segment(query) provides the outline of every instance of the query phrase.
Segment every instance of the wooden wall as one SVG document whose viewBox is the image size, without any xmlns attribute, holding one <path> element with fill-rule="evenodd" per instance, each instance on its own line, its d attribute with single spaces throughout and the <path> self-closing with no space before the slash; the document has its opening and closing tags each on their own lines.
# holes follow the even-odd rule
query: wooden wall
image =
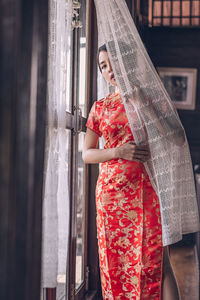
<svg viewBox="0 0 200 300">
<path fill-rule="evenodd" d="M 178 110 L 179 115 L 184 126 L 188 139 L 191 151 L 192 159 L 194 164 L 200 163 L 200 49 L 200 28 L 166 28 L 160 27 L 158 28 L 147 28 L 143 30 L 143 40 L 147 48 L 149 54 L 153 62 L 156 67 L 177 67 L 196 68 L 198 69 L 197 80 L 196 105 L 195 110 Z"/>
<path fill-rule="evenodd" d="M 48 0 L 0 0 L 0 104 L 0 208 L 0 300 L 40 300 L 41 246 L 42 220 L 42 196 L 45 140 L 46 118 L 47 59 L 48 33 Z"/>
<path fill-rule="evenodd" d="M 197 68 L 197 78 L 196 101 L 196 105 L 195 110 L 178 110 L 178 113 L 185 129 L 190 148 L 193 165 L 200 164 L 200 50 L 200 28 L 169 28 L 161 27 L 155 28 L 142 27 L 142 38 L 155 67 L 174 67 Z M 196 234 L 189 234 L 184 236 L 183 240 L 176 244 L 174 246 L 189 245 L 195 243 L 195 240 L 199 240 Z"/>
</svg>

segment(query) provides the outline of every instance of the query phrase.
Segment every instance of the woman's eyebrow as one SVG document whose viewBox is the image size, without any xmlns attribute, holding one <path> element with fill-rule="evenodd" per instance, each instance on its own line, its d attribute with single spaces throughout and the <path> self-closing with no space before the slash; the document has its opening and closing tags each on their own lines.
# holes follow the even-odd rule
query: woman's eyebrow
<svg viewBox="0 0 200 300">
<path fill-rule="evenodd" d="M 105 61 L 102 61 L 98 64 L 102 65 L 101 64 L 105 63 Z"/>
</svg>

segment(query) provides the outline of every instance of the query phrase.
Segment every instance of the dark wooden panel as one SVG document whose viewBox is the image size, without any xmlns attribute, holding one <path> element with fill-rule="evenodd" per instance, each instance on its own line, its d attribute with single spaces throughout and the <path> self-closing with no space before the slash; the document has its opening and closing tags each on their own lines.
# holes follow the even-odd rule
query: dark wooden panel
<svg viewBox="0 0 200 300">
<path fill-rule="evenodd" d="M 89 198 L 88 207 L 88 264 L 90 272 L 89 273 L 89 290 L 99 290 L 99 293 L 101 293 L 100 278 L 99 274 L 98 261 L 97 239 L 96 218 L 95 190 L 98 173 L 98 165 L 89 165 L 89 179 L 88 194 Z M 96 12 L 93 0 L 92 2 L 91 7 L 91 21 L 92 27 L 91 25 L 90 41 L 91 49 L 90 47 L 91 54 L 90 68 L 89 73 L 90 71 L 90 84 L 88 92 L 88 97 L 90 101 L 90 108 L 93 101 L 97 100 L 97 63 L 96 59 L 97 47 L 98 43 L 97 42 L 97 33 Z"/>
<path fill-rule="evenodd" d="M 8 246 L 9 238 L 8 234 L 9 214 L 9 202 L 8 200 L 10 196 L 10 181 L 12 169 L 11 154 L 11 139 L 12 141 L 11 131 L 13 126 L 12 103 L 14 95 L 13 91 L 10 87 L 14 85 L 13 67 L 15 63 L 15 56 L 12 50 L 16 48 L 16 42 L 13 29 L 14 23 L 13 11 L 15 8 L 14 2 L 11 0 L 6 1 L 0 1 L 0 78 L 0 171 L 0 243 L 0 299 L 8 299 L 7 296 L 8 293 L 7 288 L 8 266 L 9 259 Z M 11 235 L 9 239 L 13 239 Z"/>
<path fill-rule="evenodd" d="M 47 75 L 47 65 L 48 43 L 48 0 L 34 0 L 34 9 L 32 51 L 32 64 L 31 68 L 32 70 L 37 60 L 37 72 L 36 74 L 37 82 L 31 82 L 31 89 L 35 90 L 36 97 L 35 102 L 36 116 L 34 132 L 34 138 L 29 130 L 29 153 L 33 147 L 33 154 L 29 156 L 29 179 L 31 176 L 33 180 L 29 180 L 29 195 L 27 231 L 27 246 L 26 244 L 27 258 L 28 262 L 26 271 L 27 285 L 25 298 L 31 300 L 40 299 L 41 258 L 42 223 L 43 180 L 44 178 L 44 163 L 45 143 L 46 121 L 46 115 Z M 32 123 L 31 115 L 28 122 Z"/>
<path fill-rule="evenodd" d="M 130 12 L 132 11 L 132 0 L 125 0 Z"/>
<path fill-rule="evenodd" d="M 48 18 L 48 0 L 42 0 L 10 0 L 6 1 L 0 0 L 0 97 L 1 101 L 0 118 L 0 211 L 0 299 L 40 300 L 40 276 L 41 242 L 42 190 L 43 180 L 44 152 L 46 113 L 47 54 Z"/>
<path fill-rule="evenodd" d="M 194 163 L 199 163 L 200 159 L 200 89 L 200 28 L 163 28 L 160 27 L 156 28 L 146 28 L 143 33 L 143 39 L 155 67 L 181 67 L 196 68 L 198 72 L 197 77 L 196 104 L 196 108 L 194 111 L 184 110 L 178 110 L 179 115 L 182 122 L 184 126 L 188 139 L 190 146 L 192 158 Z"/>
<path fill-rule="evenodd" d="M 56 300 L 56 288 L 49 288 L 48 290 L 47 288 L 47 292 L 46 299 L 44 300 Z"/>
<path fill-rule="evenodd" d="M 155 66 L 166 67 L 183 67 L 198 68 L 197 84 L 196 107 L 196 112 L 200 107 L 200 74 L 199 76 L 200 68 L 200 50 L 199 52 L 200 44 L 200 28 L 193 28 L 195 29 L 187 28 L 147 28 L 144 34 L 144 41 L 148 50 L 150 56 Z"/>
</svg>

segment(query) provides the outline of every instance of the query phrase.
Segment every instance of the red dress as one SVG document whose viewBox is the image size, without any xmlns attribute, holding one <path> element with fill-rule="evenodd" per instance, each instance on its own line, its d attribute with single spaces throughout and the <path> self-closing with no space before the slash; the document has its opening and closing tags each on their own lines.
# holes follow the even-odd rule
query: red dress
<svg viewBox="0 0 200 300">
<path fill-rule="evenodd" d="M 120 159 L 112 159 L 112 160 L 102 163 L 96 189 L 97 225 L 99 257 L 101 276 L 103 299 L 115 300 L 132 299 L 146 299 L 150 300 L 157 299 L 161 299 L 162 266 L 163 254 L 161 222 L 159 202 L 158 198 L 151 184 L 145 169 L 142 163 Z M 119 94 L 111 94 L 105 98 L 94 103 L 89 115 L 86 126 L 100 136 L 103 134 L 106 142 L 104 148 L 118 147 L 134 139 L 130 129 L 122 100 Z"/>
</svg>

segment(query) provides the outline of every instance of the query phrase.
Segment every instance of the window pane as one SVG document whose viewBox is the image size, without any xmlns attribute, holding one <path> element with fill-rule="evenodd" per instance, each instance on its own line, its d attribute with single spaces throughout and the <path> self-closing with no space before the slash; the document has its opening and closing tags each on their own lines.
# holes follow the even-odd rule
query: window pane
<svg viewBox="0 0 200 300">
<path fill-rule="evenodd" d="M 84 251 L 85 237 L 84 239 L 85 233 L 85 177 L 86 179 L 85 172 L 85 165 L 82 159 L 82 150 L 84 139 L 85 132 L 84 134 L 83 132 L 79 134 L 78 147 L 78 179 L 77 196 L 78 194 L 77 200 L 77 204 L 76 206 L 77 212 L 76 216 L 77 220 L 77 230 L 76 251 L 76 289 L 81 284 L 84 278 Z"/>
<path fill-rule="evenodd" d="M 174 26 L 180 26 L 180 18 L 173 18 L 172 23 Z"/>
<path fill-rule="evenodd" d="M 161 2 L 155 2 L 154 5 L 154 13 L 153 11 L 154 15 L 155 16 L 161 16 Z"/>
<path fill-rule="evenodd" d="M 66 110 L 70 112 L 71 112 L 71 93 L 72 87 L 71 89 L 72 72 L 72 33 L 71 36 L 69 38 L 69 45 L 70 49 L 67 54 L 67 71 L 66 78 L 67 76 L 66 89 Z"/>
<path fill-rule="evenodd" d="M 79 107 L 81 108 L 83 116 L 86 117 L 86 112 L 87 114 L 86 107 L 86 92 L 87 80 L 86 65 L 87 61 L 86 42 L 87 22 L 86 11 L 87 13 L 86 6 L 88 2 L 89 1 L 82 0 L 81 3 L 80 15 L 80 19 L 82 22 L 83 26 L 80 30 L 80 37 L 79 42 L 80 46 L 79 59 Z"/>
<path fill-rule="evenodd" d="M 151 27 L 152 23 L 152 1 L 149 1 L 148 12 L 149 17 L 148 18 L 149 24 Z"/>
<path fill-rule="evenodd" d="M 190 19 L 188 18 L 183 18 L 182 21 L 182 25 L 186 26 L 190 25 Z"/>
<path fill-rule="evenodd" d="M 164 18 L 163 21 L 163 25 L 168 26 L 170 25 L 170 18 Z"/>
<path fill-rule="evenodd" d="M 167 1 L 164 1 L 163 6 L 163 11 L 164 9 L 163 13 L 164 11 L 164 16 L 170 16 L 171 14 L 171 2 Z"/>
<path fill-rule="evenodd" d="M 189 16 L 190 14 L 190 1 L 183 1 L 182 4 L 182 15 L 185 16 Z"/>
<path fill-rule="evenodd" d="M 180 2 L 178 1 L 173 1 L 173 16 L 180 16 Z"/>
<path fill-rule="evenodd" d="M 68 233 L 68 229 L 66 225 L 68 224 L 68 219 L 69 217 L 67 212 L 67 217 L 65 210 L 69 211 L 69 189 L 68 192 L 59 190 L 58 198 L 59 196 L 58 213 L 59 217 L 58 222 L 59 223 L 58 228 L 59 233 L 58 236 L 59 255 L 58 264 L 57 286 L 56 291 L 56 299 L 58 300 L 60 299 L 65 300 L 67 299 L 65 295 L 66 291 L 66 258 L 67 250 L 65 245 L 65 242 L 67 246 Z M 71 134 L 71 130 L 66 129 L 64 133 L 60 135 L 60 139 L 62 139 L 62 145 L 65 150 L 65 154 L 62 163 L 65 166 L 60 166 L 60 173 L 63 167 L 62 175 L 59 181 L 60 184 L 65 184 L 68 188 L 69 178 L 69 166 L 70 162 Z M 64 192 L 65 196 L 63 198 L 62 196 Z M 60 156 L 58 159 L 61 160 Z"/>
<path fill-rule="evenodd" d="M 79 107 L 81 108 L 83 116 L 87 117 L 86 116 L 86 37 L 81 37 L 80 40 L 80 59 L 79 70 L 80 74 L 79 81 Z"/>
<path fill-rule="evenodd" d="M 193 18 L 192 21 L 192 25 L 200 25 L 200 19 L 198 18 Z"/>
<path fill-rule="evenodd" d="M 200 5 L 199 1 L 193 1 L 192 6 L 192 15 L 194 16 L 198 16 L 200 11 L 199 10 L 199 5 Z"/>
<path fill-rule="evenodd" d="M 200 26 L 200 1 L 196 0 L 150 0 L 148 1 L 149 5 L 149 26 L 185 26 Z M 152 12 L 152 6 L 153 8 L 153 15 Z"/>
<path fill-rule="evenodd" d="M 154 18 L 153 20 L 153 24 L 154 26 L 158 26 L 161 25 L 161 18 Z"/>
</svg>

